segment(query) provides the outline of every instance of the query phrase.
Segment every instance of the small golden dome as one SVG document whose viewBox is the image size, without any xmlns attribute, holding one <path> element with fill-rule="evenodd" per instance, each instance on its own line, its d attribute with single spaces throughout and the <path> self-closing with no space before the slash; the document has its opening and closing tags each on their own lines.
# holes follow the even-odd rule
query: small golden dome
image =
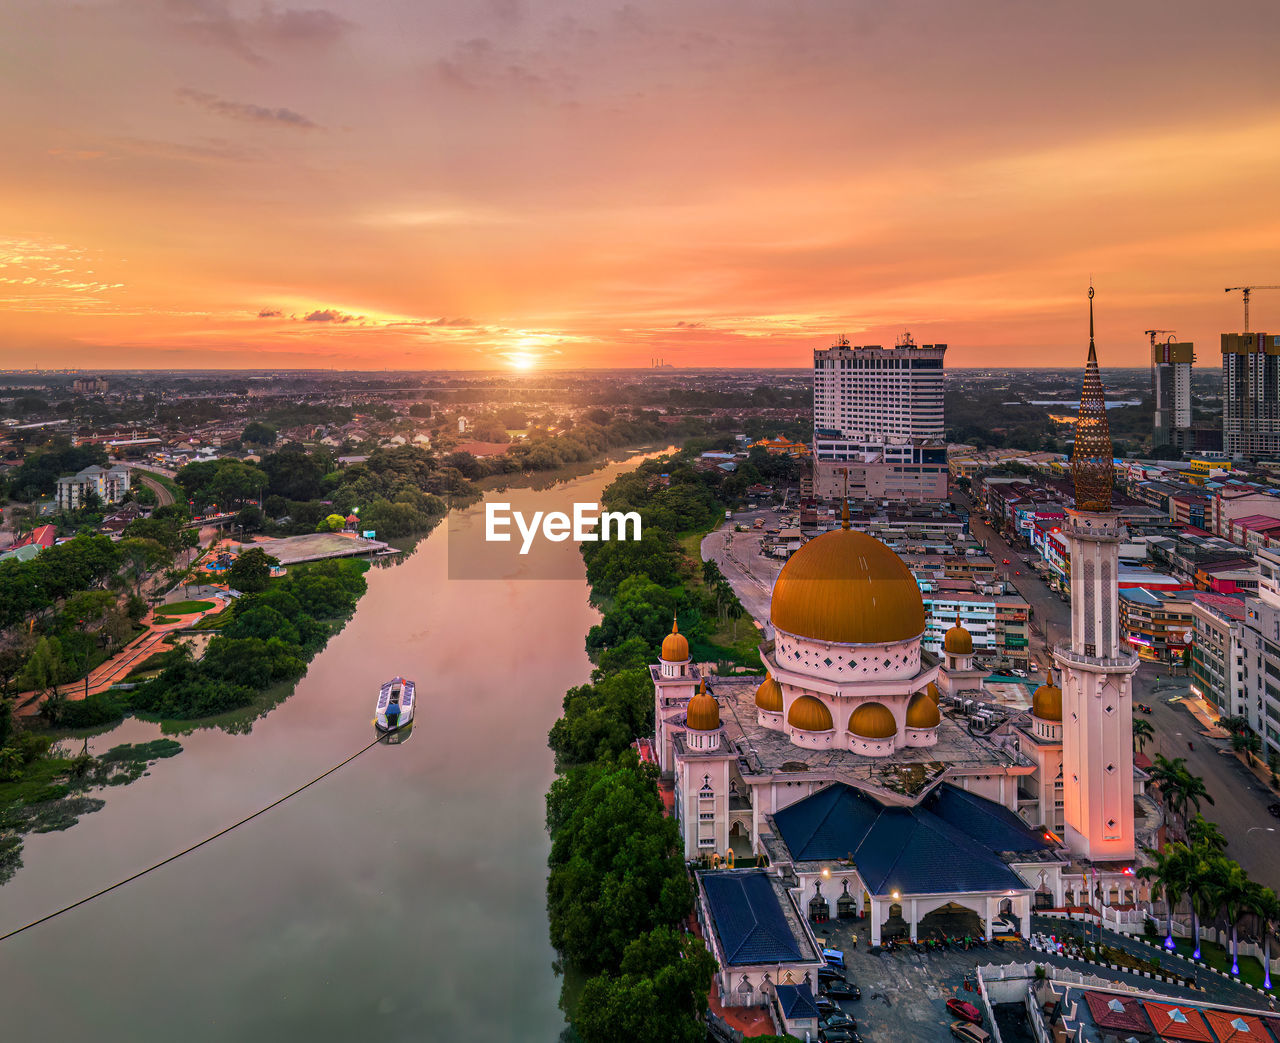
<svg viewBox="0 0 1280 1043">
<path fill-rule="evenodd" d="M 770 712 L 779 713 L 783 710 L 783 696 L 780 686 L 772 676 L 768 675 L 758 688 L 755 697 L 756 704 L 759 709 Z"/>
<path fill-rule="evenodd" d="M 958 623 L 947 631 L 944 638 L 944 648 L 946 652 L 955 655 L 971 655 L 974 649 L 972 636 L 966 629 Z"/>
<path fill-rule="evenodd" d="M 775 628 L 797 636 L 836 643 L 869 644 L 895 643 L 920 636 L 926 628 L 922 595 L 914 577 L 902 560 L 883 543 L 864 533 L 844 528 L 827 532 L 806 543 L 786 562 L 774 586 L 770 617 Z"/>
<path fill-rule="evenodd" d="M 721 727 L 718 703 L 714 696 L 706 692 L 706 683 L 704 678 L 697 693 L 690 701 L 686 710 L 686 728 L 701 731 L 713 731 Z"/>
<path fill-rule="evenodd" d="M 806 695 L 794 700 L 788 714 L 788 724 L 800 730 L 816 732 L 833 730 L 834 726 L 831 714 L 827 706 L 820 700 L 812 696 Z"/>
<path fill-rule="evenodd" d="M 1041 685 L 1033 694 L 1032 713 L 1034 717 L 1047 722 L 1062 722 L 1062 693 L 1060 688 L 1052 682 L 1051 674 L 1045 684 Z"/>
<path fill-rule="evenodd" d="M 940 703 L 940 692 L 936 683 L 931 681 L 924 690 L 927 695 L 936 705 Z"/>
<path fill-rule="evenodd" d="M 893 737 L 897 732 L 897 723 L 892 713 L 884 704 L 877 702 L 870 702 L 862 705 L 853 711 L 849 720 L 849 731 L 860 737 L 879 740 Z"/>
<path fill-rule="evenodd" d="M 677 621 L 673 615 L 673 624 L 671 632 L 664 638 L 661 648 L 661 659 L 668 662 L 684 662 L 690 659 L 689 645 L 685 636 L 679 633 Z"/>
<path fill-rule="evenodd" d="M 940 723 L 940 713 L 936 702 L 932 700 L 926 691 L 920 691 L 913 695 L 908 705 L 906 716 L 906 727 L 916 729 L 929 729 L 938 727 Z"/>
</svg>

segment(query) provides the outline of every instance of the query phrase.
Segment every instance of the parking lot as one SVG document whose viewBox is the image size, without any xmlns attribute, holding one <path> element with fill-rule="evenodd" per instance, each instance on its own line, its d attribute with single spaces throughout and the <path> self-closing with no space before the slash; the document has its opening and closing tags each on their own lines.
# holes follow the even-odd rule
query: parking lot
<svg viewBox="0 0 1280 1043">
<path fill-rule="evenodd" d="M 905 1040 L 933 1043 L 951 1039 L 948 1027 L 954 1018 L 945 1009 L 946 1000 L 955 997 L 978 1003 L 977 993 L 965 993 L 962 983 L 981 964 L 1025 958 L 1028 949 L 1020 943 L 1001 949 L 995 948 L 919 953 L 906 949 L 875 954 L 868 952 L 869 929 L 865 920 L 830 921 L 813 927 L 819 939 L 827 939 L 830 947 L 844 951 L 847 978 L 862 989 L 862 999 L 840 1001 L 840 1008 L 858 1021 L 858 1034 L 868 1043 L 894 1043 Z M 856 933 L 860 942 L 854 950 L 851 937 Z"/>
</svg>

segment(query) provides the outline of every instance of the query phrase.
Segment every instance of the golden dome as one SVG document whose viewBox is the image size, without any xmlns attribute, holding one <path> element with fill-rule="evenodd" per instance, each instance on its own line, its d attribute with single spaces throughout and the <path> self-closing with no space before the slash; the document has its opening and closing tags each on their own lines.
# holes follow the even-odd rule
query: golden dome
<svg viewBox="0 0 1280 1043">
<path fill-rule="evenodd" d="M 797 699 L 792 703 L 787 720 L 790 725 L 801 730 L 815 732 L 832 730 L 834 726 L 830 711 L 823 702 L 812 696 L 805 695 Z"/>
<path fill-rule="evenodd" d="M 924 691 L 927 695 L 936 705 L 940 703 L 940 693 L 937 684 L 934 682 L 930 682 Z"/>
<path fill-rule="evenodd" d="M 718 703 L 714 696 L 707 692 L 705 679 L 702 680 L 698 693 L 690 700 L 686 710 L 686 728 L 701 731 L 713 731 L 721 727 Z"/>
<path fill-rule="evenodd" d="M 913 695 L 908 705 L 906 716 L 906 727 L 917 729 L 929 729 L 938 727 L 940 723 L 940 713 L 937 705 L 924 690 Z"/>
<path fill-rule="evenodd" d="M 756 705 L 759 709 L 770 712 L 780 713 L 783 708 L 783 696 L 779 684 L 770 674 L 758 687 L 755 698 Z"/>
<path fill-rule="evenodd" d="M 868 702 L 855 709 L 849 718 L 849 731 L 862 738 L 875 739 L 884 739 L 893 737 L 897 732 L 897 724 L 892 712 L 880 702 Z"/>
<path fill-rule="evenodd" d="M 972 637 L 970 633 L 958 623 L 947 631 L 944 638 L 944 648 L 946 652 L 955 655 L 971 655 L 974 649 Z"/>
<path fill-rule="evenodd" d="M 1032 713 L 1034 717 L 1047 722 L 1062 722 L 1062 693 L 1060 688 L 1052 682 L 1051 674 L 1047 681 L 1037 689 L 1033 695 L 1032 708 Z"/>
<path fill-rule="evenodd" d="M 661 659 L 668 662 L 683 662 L 689 660 L 690 654 L 688 642 L 684 635 L 679 634 L 677 621 L 673 615 L 673 624 L 671 632 L 664 638 L 661 648 Z"/>
<path fill-rule="evenodd" d="M 920 636 L 925 629 L 925 613 L 920 589 L 905 563 L 884 544 L 864 533 L 845 528 L 826 532 L 802 546 L 787 562 L 775 583 L 771 604 L 771 621 L 777 629 L 796 636 L 837 643 L 866 644 L 892 643 Z"/>
</svg>

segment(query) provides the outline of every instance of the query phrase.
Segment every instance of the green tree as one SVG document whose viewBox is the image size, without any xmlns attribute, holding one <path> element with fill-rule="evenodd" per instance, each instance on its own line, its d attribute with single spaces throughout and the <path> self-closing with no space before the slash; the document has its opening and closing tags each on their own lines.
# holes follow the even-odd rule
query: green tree
<svg viewBox="0 0 1280 1043">
<path fill-rule="evenodd" d="M 659 927 L 632 940 L 624 950 L 619 975 L 601 974 L 587 981 L 571 1021 L 584 1043 L 613 1043 L 621 1038 L 641 1043 L 702 1043 L 706 1038 L 706 1026 L 701 1019 L 717 964 L 700 939 L 683 935 L 668 927 Z"/>
<path fill-rule="evenodd" d="M 34 647 L 23 674 L 23 683 L 39 694 L 45 694 L 55 687 L 60 680 L 64 670 L 64 664 L 60 642 L 56 637 L 41 636 Z"/>
<path fill-rule="evenodd" d="M 579 800 L 561 810 L 566 817 L 553 835 L 548 884 L 548 905 L 552 943 L 564 960 L 587 974 L 616 970 L 628 942 L 643 932 L 682 921 L 692 908 L 692 894 L 679 849 L 679 837 L 674 820 L 666 816 L 652 777 L 631 754 L 624 764 L 576 769 L 591 773 Z"/>
<path fill-rule="evenodd" d="M 329 514 L 317 524 L 316 531 L 321 532 L 341 532 L 345 525 L 345 518 L 339 514 Z"/>
<path fill-rule="evenodd" d="M 228 586 L 243 593 L 253 593 L 265 590 L 269 582 L 271 569 L 279 564 L 278 560 L 268 555 L 262 549 L 254 547 L 240 553 L 232 562 L 226 573 Z"/>
<path fill-rule="evenodd" d="M 1273 987 L 1270 974 L 1270 938 L 1275 926 L 1280 920 L 1280 900 L 1273 889 L 1256 884 L 1256 889 L 1249 904 L 1261 922 L 1261 941 L 1264 965 L 1264 975 L 1263 988 L 1269 990 Z"/>
<path fill-rule="evenodd" d="M 1225 873 L 1215 881 L 1212 893 L 1215 903 L 1223 912 L 1231 928 L 1231 952 L 1232 958 L 1231 975 L 1239 976 L 1238 953 L 1238 925 L 1241 919 L 1252 910 L 1256 886 L 1249 879 L 1242 867 L 1234 863 L 1229 863 Z"/>
<path fill-rule="evenodd" d="M 1150 882 L 1152 894 L 1161 894 L 1167 907 L 1167 931 L 1164 946 L 1171 951 L 1176 947 L 1173 938 L 1173 917 L 1175 909 L 1186 893 L 1192 873 L 1197 865 L 1185 844 L 1175 843 L 1168 846 L 1164 852 L 1148 849 L 1146 853 L 1153 859 L 1153 864 L 1141 867 L 1136 875 Z"/>
<path fill-rule="evenodd" d="M 1134 747 L 1137 752 L 1141 752 L 1148 741 L 1152 739 L 1154 734 L 1152 724 L 1144 718 L 1139 717 L 1134 719 L 1132 723 L 1132 730 Z"/>
<path fill-rule="evenodd" d="M 259 421 L 251 421 L 245 428 L 241 435 L 241 441 L 247 444 L 263 446 L 273 445 L 277 437 L 276 430 L 266 424 Z"/>
</svg>

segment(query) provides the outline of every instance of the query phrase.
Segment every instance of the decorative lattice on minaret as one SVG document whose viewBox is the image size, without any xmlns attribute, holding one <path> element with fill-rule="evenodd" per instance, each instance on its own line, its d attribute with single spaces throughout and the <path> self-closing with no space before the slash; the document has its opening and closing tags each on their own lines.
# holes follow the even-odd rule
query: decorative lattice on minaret
<svg viewBox="0 0 1280 1043">
<path fill-rule="evenodd" d="M 1079 412 L 1075 427 L 1075 440 L 1071 460 L 1071 471 L 1075 489 L 1075 505 L 1077 510 L 1096 512 L 1110 511 L 1114 478 L 1112 447 L 1103 386 L 1101 382 L 1094 340 L 1093 300 L 1095 290 L 1091 285 L 1089 289 L 1089 348 Z"/>
</svg>

